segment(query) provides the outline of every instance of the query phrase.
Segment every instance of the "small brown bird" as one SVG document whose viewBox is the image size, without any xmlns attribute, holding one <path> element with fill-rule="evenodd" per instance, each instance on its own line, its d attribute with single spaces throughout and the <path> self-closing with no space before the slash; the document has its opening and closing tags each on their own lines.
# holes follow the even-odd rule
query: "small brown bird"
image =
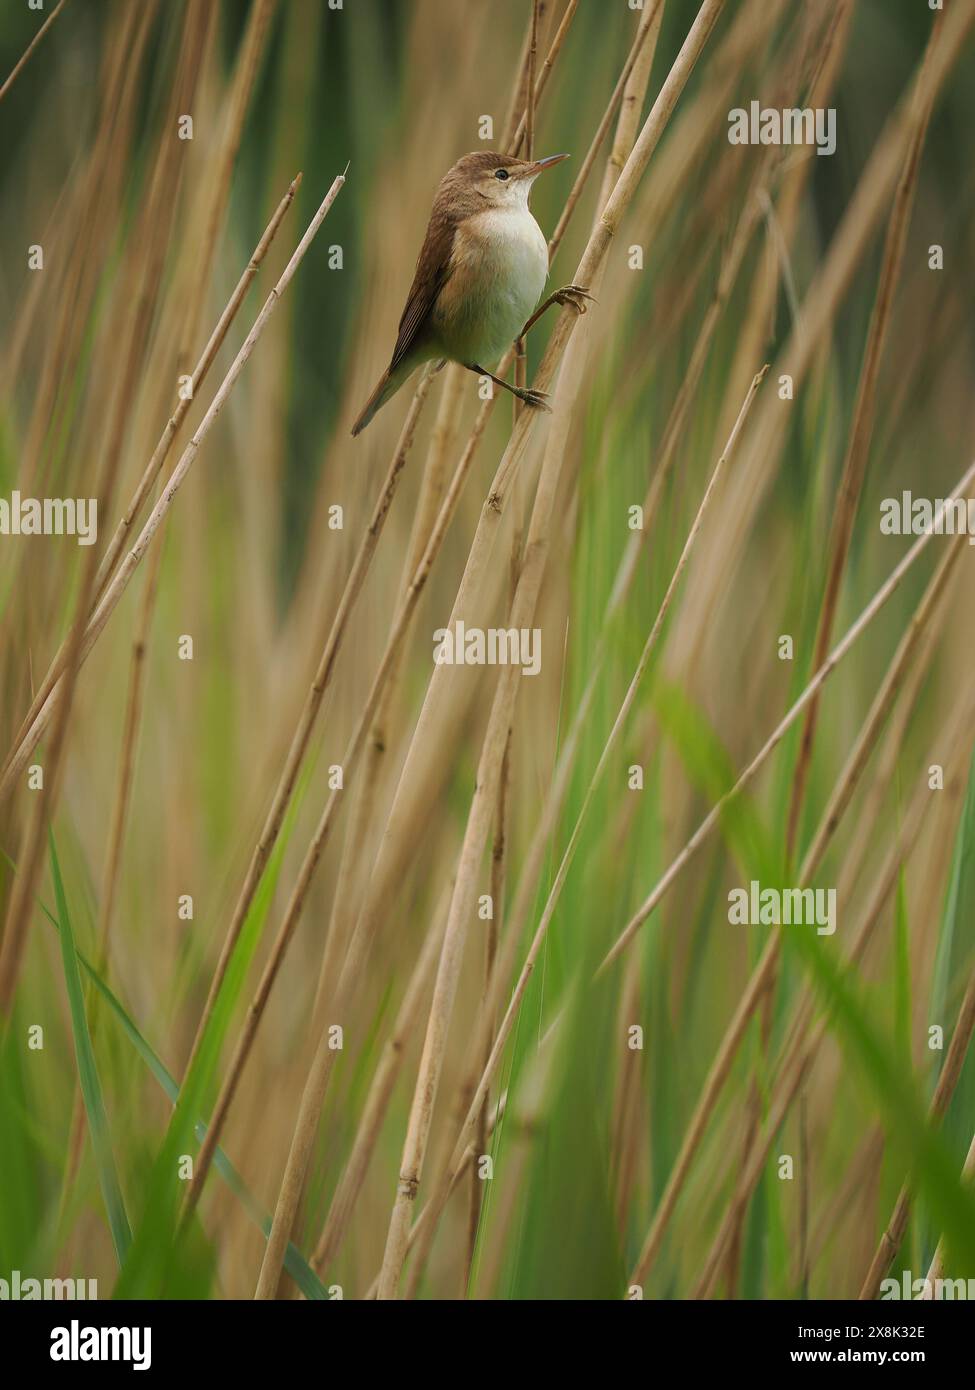
<svg viewBox="0 0 975 1390">
<path fill-rule="evenodd" d="M 544 393 L 518 388 L 496 377 L 482 363 L 495 363 L 512 343 L 522 336 L 551 303 L 571 304 L 582 314 L 590 297 L 586 289 L 571 284 L 553 293 L 534 313 L 548 274 L 548 245 L 529 207 L 529 192 L 537 175 L 569 156 L 564 154 L 528 161 L 485 151 L 464 155 L 446 174 L 439 185 L 389 365 L 352 428 L 356 436 L 419 366 L 431 360 L 453 361 L 507 389 L 529 405 L 546 409 Z"/>
</svg>

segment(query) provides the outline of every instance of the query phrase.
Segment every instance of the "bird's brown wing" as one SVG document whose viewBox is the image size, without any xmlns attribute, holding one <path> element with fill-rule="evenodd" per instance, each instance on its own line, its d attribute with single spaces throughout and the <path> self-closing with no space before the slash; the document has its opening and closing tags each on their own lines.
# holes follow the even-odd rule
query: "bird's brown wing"
<svg viewBox="0 0 975 1390">
<path fill-rule="evenodd" d="M 389 368 L 390 373 L 401 363 L 421 337 L 437 298 L 450 273 L 450 263 L 456 225 L 456 221 L 435 206 L 418 259 L 414 277 L 400 322 L 397 338 Z"/>
</svg>

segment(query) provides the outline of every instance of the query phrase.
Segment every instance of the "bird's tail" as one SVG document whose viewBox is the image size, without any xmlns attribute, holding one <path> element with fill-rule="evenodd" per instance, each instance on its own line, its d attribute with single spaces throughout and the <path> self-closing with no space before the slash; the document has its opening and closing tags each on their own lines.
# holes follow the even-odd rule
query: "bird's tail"
<svg viewBox="0 0 975 1390">
<path fill-rule="evenodd" d="M 403 363 L 391 372 L 387 370 L 381 378 L 352 427 L 351 435 L 356 436 L 369 424 L 375 414 L 400 387 L 411 373 L 416 365 Z"/>
</svg>

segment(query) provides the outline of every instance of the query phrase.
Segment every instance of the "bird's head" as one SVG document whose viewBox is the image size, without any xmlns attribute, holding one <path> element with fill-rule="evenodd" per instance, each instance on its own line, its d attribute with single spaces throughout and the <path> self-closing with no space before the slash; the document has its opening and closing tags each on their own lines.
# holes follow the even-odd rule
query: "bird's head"
<svg viewBox="0 0 975 1390">
<path fill-rule="evenodd" d="M 456 193 L 476 201 L 479 206 L 502 209 L 526 206 L 530 189 L 539 174 L 567 158 L 568 154 L 559 154 L 536 160 L 525 160 L 488 151 L 480 151 L 464 155 L 445 176 L 444 185 L 450 184 Z"/>
</svg>

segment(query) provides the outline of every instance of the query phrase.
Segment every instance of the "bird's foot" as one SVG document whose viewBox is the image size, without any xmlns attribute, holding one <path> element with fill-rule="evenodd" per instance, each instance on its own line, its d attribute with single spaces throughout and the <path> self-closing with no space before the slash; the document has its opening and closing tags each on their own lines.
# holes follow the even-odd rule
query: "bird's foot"
<svg viewBox="0 0 975 1390">
<path fill-rule="evenodd" d="M 588 304 L 597 302 L 588 290 L 574 284 L 570 284 L 555 291 L 552 296 L 553 300 L 563 306 L 571 306 L 580 315 L 587 312 Z"/>
<path fill-rule="evenodd" d="M 548 393 L 539 391 L 529 388 L 521 389 L 517 392 L 520 399 L 529 407 L 539 409 L 551 414 L 551 409 L 547 403 Z"/>
</svg>

